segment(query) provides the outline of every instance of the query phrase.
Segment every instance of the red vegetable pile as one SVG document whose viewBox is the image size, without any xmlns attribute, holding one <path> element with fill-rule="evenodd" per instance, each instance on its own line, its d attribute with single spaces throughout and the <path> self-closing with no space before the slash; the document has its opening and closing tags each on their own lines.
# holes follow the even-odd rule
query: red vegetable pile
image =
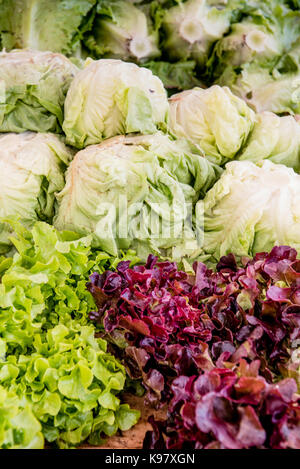
<svg viewBox="0 0 300 469">
<path fill-rule="evenodd" d="M 125 365 L 131 378 L 142 378 L 147 402 L 157 407 L 168 402 L 168 417 L 166 422 L 153 422 L 153 433 L 145 438 L 145 448 L 216 447 L 236 448 L 245 447 L 300 447 L 300 418 L 295 381 L 290 379 L 277 382 L 285 376 L 297 375 L 298 363 L 291 363 L 290 356 L 300 337 L 300 264 L 295 250 L 286 246 L 274 247 L 271 253 L 259 253 L 252 259 L 242 259 L 242 267 L 238 266 L 233 255 L 224 256 L 217 266 L 216 272 L 199 263 L 194 263 L 195 277 L 178 270 L 176 263 L 159 261 L 151 254 L 146 264 L 130 267 L 130 262 L 121 262 L 115 272 L 107 271 L 103 274 L 93 273 L 87 286 L 94 297 L 98 309 L 90 314 L 90 319 L 104 325 L 106 336 Z"/>
</svg>

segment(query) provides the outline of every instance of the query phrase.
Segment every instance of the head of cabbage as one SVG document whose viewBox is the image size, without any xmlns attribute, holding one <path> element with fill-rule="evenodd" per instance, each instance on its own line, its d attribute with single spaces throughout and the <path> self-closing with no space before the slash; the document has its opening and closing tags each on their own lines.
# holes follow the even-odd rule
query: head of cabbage
<svg viewBox="0 0 300 469">
<path fill-rule="evenodd" d="M 63 108 L 66 94 L 71 82 L 78 71 L 77 67 L 68 59 L 62 55 L 50 52 L 45 52 L 26 50 L 14 50 L 10 52 L 0 52 L 0 132 L 22 132 L 28 130 L 39 132 L 51 132 L 60 133 L 63 120 Z"/>
<path fill-rule="evenodd" d="M 199 201 L 196 209 L 198 217 L 204 218 L 204 241 L 203 250 L 216 261 L 222 256 L 232 252 L 238 256 L 252 256 L 256 253 L 270 251 L 274 245 L 288 245 L 300 251 L 300 176 L 291 168 L 267 160 L 256 164 L 250 161 L 237 161 L 228 163 L 222 176 L 208 192 L 203 201 Z"/>
<path fill-rule="evenodd" d="M 243 100 L 237 97 L 226 87 L 222 87 L 215 85 L 207 89 L 196 88 L 173 95 L 170 99 L 170 120 L 169 124 L 171 133 L 177 136 L 186 138 L 201 148 L 204 152 L 207 158 L 217 164 L 222 165 L 235 157 L 245 143 L 254 125 L 255 114 L 247 105 Z"/>
<path fill-rule="evenodd" d="M 77 153 L 67 172 L 65 188 L 57 195 L 59 207 L 54 223 L 56 228 L 62 230 L 71 230 L 83 235 L 93 234 L 93 245 L 117 256 L 118 250 L 133 248 L 142 259 L 146 259 L 149 252 L 179 260 L 186 255 L 196 255 L 198 251 L 198 241 L 193 219 L 195 203 L 215 181 L 221 172 L 220 168 L 211 163 L 194 150 L 184 141 L 175 141 L 163 134 L 159 133 L 153 135 L 118 137 L 110 139 L 98 145 L 92 145 Z"/>
<path fill-rule="evenodd" d="M 152 133 L 156 131 L 157 127 L 165 125 L 167 120 L 169 107 L 166 92 L 160 79 L 152 74 L 150 70 L 140 67 L 135 64 L 112 59 L 102 59 L 94 62 L 88 59 L 84 68 L 77 74 L 70 87 L 65 103 L 65 116 L 63 127 L 68 143 L 78 148 L 82 148 L 88 145 L 98 143 L 107 138 L 122 134 L 135 132 Z"/>
<path fill-rule="evenodd" d="M 61 138 L 52 134 L 38 134 L 31 132 L 27 132 L 19 134 L 9 133 L 0 135 L 0 185 L 1 189 L 0 206 L 0 254 L 10 251 L 11 245 L 10 238 L 12 228 L 4 221 L 16 218 L 20 219 L 28 228 L 37 220 L 52 221 L 55 209 L 55 193 L 64 187 L 64 172 L 73 155 L 72 151 L 64 144 Z"/>
</svg>

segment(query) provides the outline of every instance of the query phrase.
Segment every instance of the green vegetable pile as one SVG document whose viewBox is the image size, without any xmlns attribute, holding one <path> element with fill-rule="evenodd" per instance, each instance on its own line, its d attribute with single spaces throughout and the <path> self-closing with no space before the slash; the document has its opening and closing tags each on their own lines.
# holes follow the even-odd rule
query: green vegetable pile
<svg viewBox="0 0 300 469">
<path fill-rule="evenodd" d="M 130 409 L 127 404 L 122 404 L 118 395 L 124 388 L 126 376 L 124 368 L 107 350 L 107 344 L 103 339 L 95 338 L 95 328 L 87 322 L 87 314 L 94 305 L 93 299 L 84 286 L 90 271 L 96 268 L 101 271 L 118 261 L 100 252 L 91 253 L 89 238 L 81 239 L 71 233 L 59 233 L 48 224 L 38 221 L 30 232 L 16 222 L 12 222 L 15 234 L 12 239 L 17 251 L 12 258 L 3 258 L 1 263 L 2 279 L 0 287 L 0 331 L 1 343 L 0 381 L 2 386 L 0 396 L 5 405 L 1 410 L 1 448 L 42 448 L 45 440 L 62 448 L 74 447 L 88 438 L 94 444 L 101 444 L 103 437 L 113 435 L 118 429 L 126 430 L 136 423 L 140 412 Z"/>
<path fill-rule="evenodd" d="M 122 260 L 121 268 L 136 265 L 136 280 L 129 285 L 134 290 L 143 277 L 143 263 L 155 256 L 166 267 L 176 261 L 179 268 L 192 275 L 194 262 L 204 262 L 209 267 L 222 264 L 222 257 L 234 255 L 239 265 L 277 246 L 289 246 L 293 253 L 300 253 L 300 42 L 300 6 L 298 1 L 278 0 L 140 0 L 0 0 L 0 448 L 76 447 L 85 441 L 98 446 L 107 437 L 130 428 L 139 420 L 139 412 L 126 405 L 123 392 L 129 389 L 125 368 L 111 345 L 108 350 L 102 325 L 89 322 L 96 303 L 86 286 L 91 273 L 110 279 L 109 285 L 96 285 L 107 294 L 123 291 L 124 285 L 116 284 L 115 270 Z M 130 303 L 129 293 L 125 291 L 125 304 Z M 182 293 L 175 279 L 176 295 Z M 142 301 L 142 293 L 138 291 L 138 306 Z M 108 312 L 98 310 L 100 318 Z"/>
</svg>

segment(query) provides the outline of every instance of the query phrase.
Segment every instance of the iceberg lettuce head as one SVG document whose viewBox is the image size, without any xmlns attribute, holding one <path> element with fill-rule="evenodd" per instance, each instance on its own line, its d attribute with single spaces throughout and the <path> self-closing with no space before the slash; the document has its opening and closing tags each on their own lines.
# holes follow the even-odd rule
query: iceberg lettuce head
<svg viewBox="0 0 300 469">
<path fill-rule="evenodd" d="M 251 256 L 256 253 L 269 251 L 274 245 L 288 245 L 300 251 L 300 176 L 291 168 L 266 160 L 258 164 L 248 161 L 237 161 L 226 164 L 226 169 L 219 180 L 207 194 L 204 200 L 199 202 L 197 208 L 197 213 L 204 214 L 204 251 L 210 254 L 216 260 L 231 252 L 238 256 Z"/>
<path fill-rule="evenodd" d="M 65 188 L 57 195 L 59 207 L 54 223 L 57 229 L 75 231 L 82 235 L 92 234 L 94 246 L 101 248 L 110 254 L 116 256 L 118 251 L 131 248 L 137 251 L 137 255 L 145 260 L 150 252 L 179 259 L 198 250 L 197 235 L 193 222 L 194 206 L 199 198 L 204 196 L 220 174 L 220 168 L 212 164 L 182 140 L 174 141 L 164 134 L 158 133 L 153 135 L 118 137 L 103 142 L 99 145 L 92 145 L 77 153 L 67 172 Z"/>
<path fill-rule="evenodd" d="M 63 128 L 66 134 L 68 143 L 78 148 L 101 142 L 103 139 L 132 132 L 151 133 L 155 132 L 157 127 L 166 125 L 169 107 L 166 92 L 160 79 L 153 75 L 151 71 L 135 64 L 112 59 L 102 59 L 97 61 L 87 60 L 85 68 L 78 73 L 70 86 L 65 103 L 65 116 Z"/>
<path fill-rule="evenodd" d="M 170 131 L 177 136 L 186 138 L 201 148 L 204 152 L 207 158 L 218 164 L 223 164 L 234 158 L 246 141 L 248 136 L 254 125 L 255 114 L 247 105 L 243 100 L 237 97 L 226 87 L 222 87 L 215 85 L 207 89 L 196 88 L 173 95 L 170 99 Z"/>
</svg>

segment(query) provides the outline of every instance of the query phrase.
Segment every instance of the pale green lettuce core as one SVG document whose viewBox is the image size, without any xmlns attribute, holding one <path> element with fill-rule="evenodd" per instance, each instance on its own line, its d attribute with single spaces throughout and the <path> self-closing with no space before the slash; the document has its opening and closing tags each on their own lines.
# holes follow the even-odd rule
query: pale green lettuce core
<svg viewBox="0 0 300 469">
<path fill-rule="evenodd" d="M 58 195 L 59 209 L 54 221 L 56 228 L 76 231 L 82 235 L 93 234 L 93 244 L 113 255 L 117 255 L 119 249 L 134 248 L 141 259 L 146 259 L 149 252 L 179 260 L 186 255 L 195 256 L 200 249 L 193 223 L 194 206 L 199 197 L 204 195 L 206 191 L 215 181 L 221 172 L 220 168 L 212 164 L 189 146 L 185 141 L 174 141 L 165 135 L 159 133 L 151 136 L 118 137 L 88 148 L 77 153 L 67 172 L 65 188 Z"/>
<path fill-rule="evenodd" d="M 254 128 L 242 152 L 238 158 L 240 160 L 249 160 L 256 162 L 264 159 L 268 159 L 274 163 L 283 164 L 294 169 L 296 172 L 300 172 L 300 123 L 292 116 L 288 116 L 280 117 L 273 113 L 269 112 L 265 112 L 257 114 Z"/>
<path fill-rule="evenodd" d="M 234 158 L 245 143 L 254 125 L 255 114 L 247 105 L 243 100 L 237 97 L 226 87 L 220 87 L 215 85 L 207 89 L 196 88 L 173 95 L 170 99 L 170 131 L 178 137 L 184 137 L 200 147 L 204 152 L 207 158 L 218 164 L 223 164 Z"/>
<path fill-rule="evenodd" d="M 0 52 L 0 132 L 22 132 L 28 130 L 39 132 L 50 132 L 60 133 L 63 120 L 63 108 L 66 94 L 71 82 L 79 69 L 62 55 L 49 52 L 43 52 L 27 50 L 14 50 L 13 52 Z"/>
<path fill-rule="evenodd" d="M 160 52 L 158 45 L 159 41 L 159 35 L 151 21 L 149 14 L 138 7 L 126 1 L 120 0 L 111 1 L 105 0 L 99 0 L 97 6 L 97 13 L 91 33 L 84 41 L 87 48 L 97 57 L 119 58 L 123 60 L 129 60 L 141 63 L 159 56 Z"/>
<path fill-rule="evenodd" d="M 30 231 L 20 223 L 11 222 L 14 233 L 12 240 L 17 251 L 12 258 L 0 258 L 1 281 L 0 286 L 0 381 L 5 390 L 0 389 L 0 445 L 22 448 L 43 446 L 43 436 L 47 442 L 54 443 L 61 448 L 75 447 L 89 437 L 92 444 L 100 445 L 105 437 L 116 433 L 118 429 L 126 430 L 138 421 L 139 413 L 120 401 L 119 393 L 124 387 L 126 375 L 124 367 L 106 350 L 106 341 L 95 336 L 96 328 L 89 322 L 88 313 L 95 308 L 93 298 L 86 288 L 86 283 L 91 273 L 95 271 L 102 273 L 108 269 L 114 269 L 120 260 L 138 261 L 132 250 L 119 258 L 112 258 L 103 252 L 90 250 L 91 237 L 82 238 L 71 232 L 58 232 L 49 224 L 37 221 Z M 2 418 L 4 411 L 9 420 Z"/>
<path fill-rule="evenodd" d="M 26 226 L 30 226 L 38 219 L 51 222 L 55 208 L 55 193 L 63 188 L 65 183 L 64 172 L 73 155 L 73 151 L 65 145 L 62 138 L 52 134 L 37 134 L 30 131 L 20 134 L 9 133 L 0 135 L 0 185 L 1 189 L 0 206 L 0 254 L 9 250 L 11 246 L 9 238 L 11 231 L 10 227 L 2 220 L 12 217 L 18 217 L 24 222 Z"/>
<path fill-rule="evenodd" d="M 0 43 L 6 50 L 27 48 L 36 50 L 58 52 L 68 55 L 72 53 L 76 53 L 80 47 L 80 34 L 85 25 L 83 23 L 84 19 L 96 2 L 96 0 L 0 0 Z"/>
<path fill-rule="evenodd" d="M 229 30 L 230 25 L 231 9 L 227 8 L 225 2 L 219 1 L 193 0 L 188 0 L 185 2 L 181 2 L 177 5 L 170 8 L 165 11 L 162 22 L 162 26 L 165 36 L 163 47 L 171 60 L 185 60 L 189 58 L 196 60 L 199 65 L 205 65 L 212 44 Z"/>
<path fill-rule="evenodd" d="M 63 129 L 66 134 L 68 143 L 78 148 L 101 142 L 103 139 L 132 132 L 151 133 L 155 132 L 157 128 L 166 124 L 169 107 L 166 92 L 160 79 L 152 74 L 150 70 L 138 66 L 132 63 L 128 63 L 118 60 L 103 59 L 98 61 L 87 61 L 85 68 L 78 73 L 70 86 L 65 103 L 65 117 L 63 125 Z"/>
<path fill-rule="evenodd" d="M 270 251 L 274 245 L 288 245 L 300 251 L 300 176 L 290 168 L 267 161 L 257 164 L 247 161 L 237 161 L 226 164 L 226 169 L 220 179 L 207 194 L 204 200 L 199 202 L 197 209 L 199 214 L 204 214 L 204 251 L 212 256 L 213 260 L 218 260 L 222 256 L 232 252 L 239 256 L 252 256 L 256 253 Z"/>
</svg>

